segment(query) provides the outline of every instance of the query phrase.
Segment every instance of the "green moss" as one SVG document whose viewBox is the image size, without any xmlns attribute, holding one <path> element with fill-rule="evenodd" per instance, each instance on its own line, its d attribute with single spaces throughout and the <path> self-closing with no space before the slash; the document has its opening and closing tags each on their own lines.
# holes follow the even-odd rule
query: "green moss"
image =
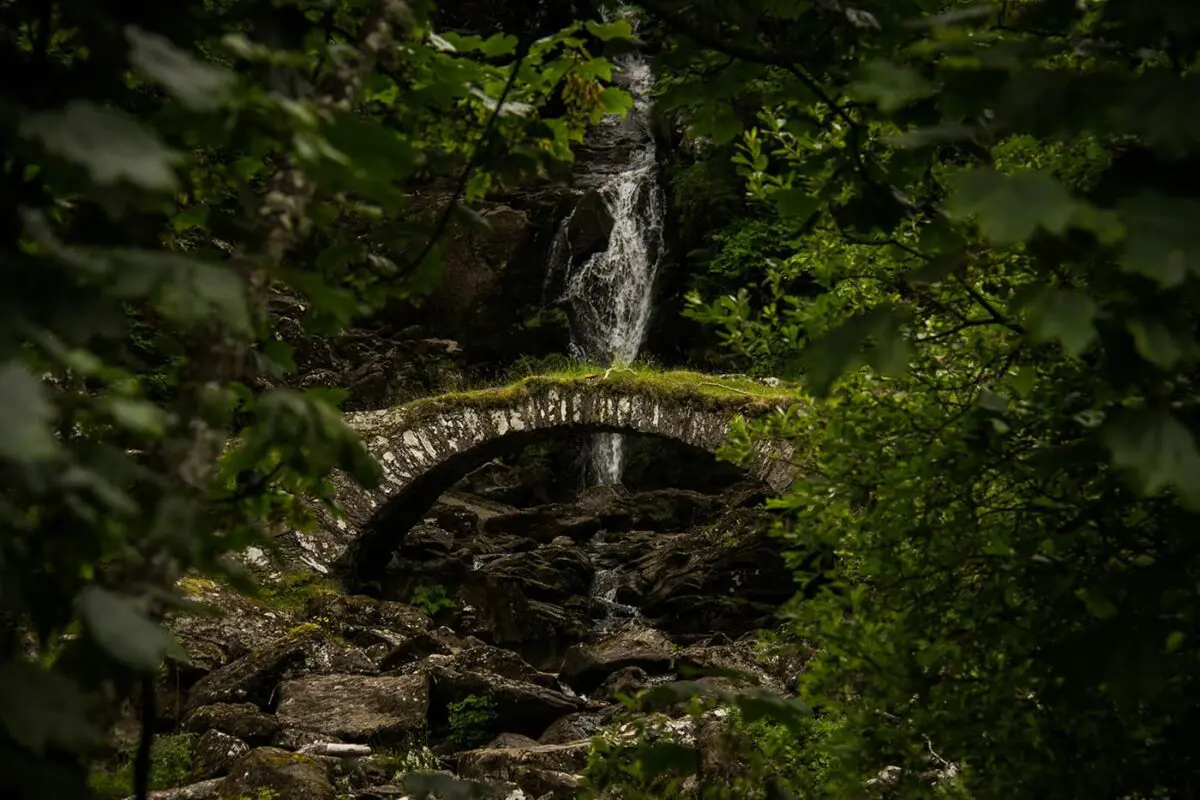
<svg viewBox="0 0 1200 800">
<path fill-rule="evenodd" d="M 338 592 L 338 588 L 334 582 L 316 573 L 308 572 L 298 572 L 283 575 L 272 581 L 264 581 L 259 587 L 254 599 L 268 607 L 288 613 L 297 614 L 305 611 L 310 600 L 316 596 Z"/>
<path fill-rule="evenodd" d="M 149 782 L 151 790 L 166 789 L 186 785 L 190 780 L 193 770 L 193 747 L 197 737 L 193 734 L 158 735 L 152 744 Z M 112 760 L 95 764 L 88 781 L 99 800 L 119 800 L 133 794 L 133 772 L 136 748 L 136 742 L 123 747 Z"/>
<path fill-rule="evenodd" d="M 606 368 L 590 364 L 573 364 L 549 373 L 525 377 L 505 385 L 446 394 L 411 402 L 400 408 L 410 425 L 463 408 L 486 410 L 509 408 L 527 398 L 544 397 L 550 392 L 586 387 L 605 395 L 646 397 L 687 407 L 755 417 L 768 413 L 778 406 L 805 402 L 805 396 L 796 384 L 769 386 L 750 377 L 738 376 L 721 377 L 683 370 L 660 371 L 644 366 Z"/>
</svg>

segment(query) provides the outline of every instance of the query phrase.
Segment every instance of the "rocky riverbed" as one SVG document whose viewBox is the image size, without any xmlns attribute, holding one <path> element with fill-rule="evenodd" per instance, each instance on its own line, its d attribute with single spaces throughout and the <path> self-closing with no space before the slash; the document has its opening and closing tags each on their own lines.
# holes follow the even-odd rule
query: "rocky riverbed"
<svg viewBox="0 0 1200 800">
<path fill-rule="evenodd" d="M 480 782 L 481 796 L 559 800 L 576 797 L 596 735 L 620 735 L 637 715 L 621 699 L 653 685 L 703 674 L 714 689 L 763 689 L 786 696 L 804 659 L 800 651 L 766 653 L 754 631 L 773 624 L 777 607 L 795 593 L 789 572 L 771 536 L 759 486 L 741 483 L 714 495 L 673 488 L 633 493 L 612 486 L 592 487 L 569 502 L 522 506 L 505 502 L 521 496 L 485 470 L 443 497 L 402 541 L 376 597 L 343 594 L 332 574 L 273 566 L 263 573 L 264 593 L 253 599 L 207 579 L 184 579 L 187 595 L 221 611 L 221 617 L 181 616 L 171 621 L 192 662 L 171 665 L 160 682 L 156 724 L 161 734 L 186 741 L 191 763 L 160 798 L 259 798 L 262 789 L 288 800 L 410 797 L 415 774 L 436 782 L 441 774 Z M 664 726 L 694 724 L 675 706 L 654 718 Z M 136 708 L 118 735 L 133 736 Z"/>
</svg>

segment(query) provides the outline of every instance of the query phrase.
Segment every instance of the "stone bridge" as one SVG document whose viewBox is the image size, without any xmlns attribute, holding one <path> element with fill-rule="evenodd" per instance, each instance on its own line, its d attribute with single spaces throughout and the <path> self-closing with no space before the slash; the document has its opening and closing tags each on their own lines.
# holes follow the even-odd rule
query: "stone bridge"
<svg viewBox="0 0 1200 800">
<path fill-rule="evenodd" d="M 735 388 L 687 372 L 689 379 L 671 378 L 676 373 L 625 375 L 617 372 L 576 377 L 531 377 L 510 386 L 423 399 L 393 409 L 347 414 L 347 418 L 384 469 L 381 487 L 370 492 L 338 480 L 335 501 L 347 516 L 332 523 L 353 537 L 343 561 L 350 584 L 359 585 L 378 580 L 402 538 L 413 525 L 420 521 L 439 496 L 471 471 L 500 456 L 516 452 L 538 440 L 589 433 L 623 433 L 666 437 L 715 454 L 725 441 L 735 418 L 750 420 L 784 412 L 799 401 L 794 396 L 762 386 L 762 392 Z M 791 445 L 783 441 L 756 442 L 747 470 L 778 491 L 788 488 L 796 473 Z"/>
</svg>

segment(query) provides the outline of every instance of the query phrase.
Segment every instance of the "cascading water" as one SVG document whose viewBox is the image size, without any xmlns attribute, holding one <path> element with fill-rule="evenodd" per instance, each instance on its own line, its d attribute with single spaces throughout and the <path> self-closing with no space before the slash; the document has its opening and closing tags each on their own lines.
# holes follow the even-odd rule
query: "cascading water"
<svg viewBox="0 0 1200 800">
<path fill-rule="evenodd" d="M 627 117 L 611 115 L 593 135 L 598 150 L 608 155 L 590 170 L 595 190 L 612 224 L 605 249 L 575 262 L 567 240 L 575 212 L 562 224 L 550 260 L 566 266 L 564 299 L 570 304 L 572 320 L 572 349 L 578 357 L 624 367 L 635 360 L 644 342 L 652 312 L 653 290 L 663 244 L 664 197 L 657 179 L 656 146 L 648 125 L 653 75 L 648 61 L 636 52 L 616 58 L 616 82 L 632 95 L 635 105 Z M 624 442 L 619 434 L 599 434 L 594 438 L 591 457 L 596 483 L 620 483 Z"/>
</svg>

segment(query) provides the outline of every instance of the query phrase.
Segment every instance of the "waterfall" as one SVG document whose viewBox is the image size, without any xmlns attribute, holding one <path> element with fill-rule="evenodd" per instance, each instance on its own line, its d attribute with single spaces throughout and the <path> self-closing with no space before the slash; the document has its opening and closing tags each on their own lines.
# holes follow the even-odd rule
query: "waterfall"
<svg viewBox="0 0 1200 800">
<path fill-rule="evenodd" d="M 658 181 L 655 143 L 648 126 L 653 75 L 648 61 L 637 52 L 615 58 L 615 80 L 633 96 L 634 107 L 626 118 L 610 115 L 592 135 L 600 156 L 587 175 L 612 225 L 605 248 L 581 259 L 572 259 L 568 235 L 579 205 L 561 225 L 551 252 L 552 267 L 565 266 L 565 299 L 570 306 L 572 321 L 572 350 L 576 356 L 610 365 L 626 366 L 636 359 L 644 342 L 652 312 L 653 290 L 663 244 L 664 196 Z M 622 470 L 623 440 L 619 434 L 601 434 L 594 437 L 591 459 L 597 483 L 619 483 Z"/>
</svg>

